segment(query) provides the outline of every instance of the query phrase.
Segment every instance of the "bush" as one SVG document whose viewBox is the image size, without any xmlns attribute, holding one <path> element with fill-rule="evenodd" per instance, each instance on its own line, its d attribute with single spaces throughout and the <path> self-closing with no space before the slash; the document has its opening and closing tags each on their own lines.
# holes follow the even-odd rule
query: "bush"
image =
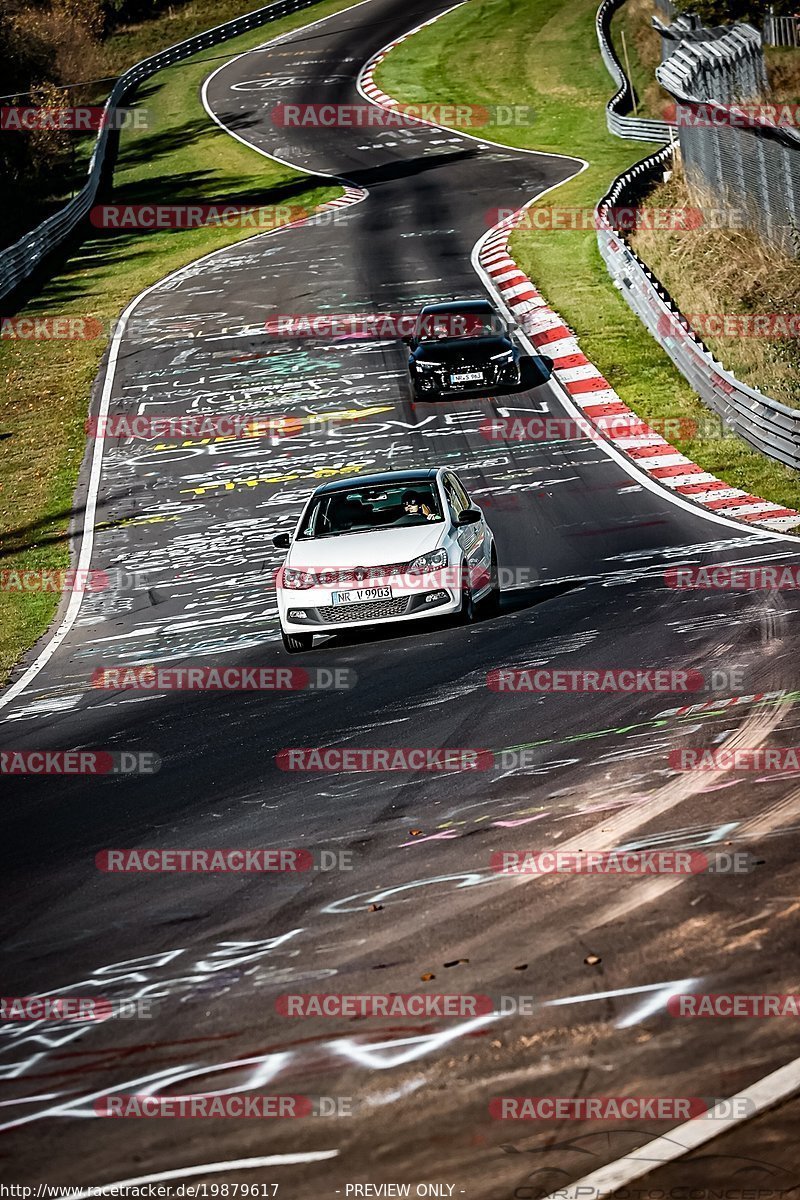
<svg viewBox="0 0 800 1200">
<path fill-rule="evenodd" d="M 760 29 L 771 9 L 775 15 L 791 15 L 798 10 L 796 0 L 673 0 L 679 12 L 690 12 L 699 15 L 705 24 L 711 25 L 747 22 Z"/>
</svg>

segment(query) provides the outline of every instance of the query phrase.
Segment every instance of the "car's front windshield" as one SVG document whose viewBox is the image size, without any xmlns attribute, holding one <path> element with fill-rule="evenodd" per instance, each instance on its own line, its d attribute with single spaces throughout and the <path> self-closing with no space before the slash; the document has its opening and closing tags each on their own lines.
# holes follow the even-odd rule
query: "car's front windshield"
<svg viewBox="0 0 800 1200">
<path fill-rule="evenodd" d="M 502 337 L 508 335 L 507 326 L 499 314 L 488 311 L 454 311 L 423 313 L 418 320 L 417 337 L 420 342 L 426 343 L 450 339 Z"/>
<path fill-rule="evenodd" d="M 429 478 L 388 484 L 355 486 L 320 495 L 308 508 L 298 536 L 304 540 L 416 525 L 424 525 L 445 520 L 436 485 Z"/>
</svg>

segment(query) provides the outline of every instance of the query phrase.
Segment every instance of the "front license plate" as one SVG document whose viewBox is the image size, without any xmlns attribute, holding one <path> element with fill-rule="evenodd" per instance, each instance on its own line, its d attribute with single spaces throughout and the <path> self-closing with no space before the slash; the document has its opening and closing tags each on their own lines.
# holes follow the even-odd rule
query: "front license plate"
<svg viewBox="0 0 800 1200">
<path fill-rule="evenodd" d="M 392 591 L 390 587 L 382 587 L 378 588 L 368 588 L 349 591 L 332 593 L 332 602 L 333 606 L 352 604 L 392 598 Z"/>
<path fill-rule="evenodd" d="M 450 378 L 452 383 L 461 383 L 475 381 L 480 381 L 483 377 L 483 373 L 479 371 L 468 371 L 464 372 L 452 373 Z"/>
</svg>

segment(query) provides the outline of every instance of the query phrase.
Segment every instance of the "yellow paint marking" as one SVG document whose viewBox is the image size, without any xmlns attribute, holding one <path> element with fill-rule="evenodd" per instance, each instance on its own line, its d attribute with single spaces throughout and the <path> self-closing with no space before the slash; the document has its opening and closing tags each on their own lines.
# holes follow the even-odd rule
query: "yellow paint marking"
<svg viewBox="0 0 800 1200">
<path fill-rule="evenodd" d="M 241 435 L 227 435 L 198 439 L 186 439 L 170 443 L 160 442 L 151 447 L 153 452 L 168 452 L 185 448 L 198 447 L 261 437 L 289 437 L 302 432 L 303 427 L 316 423 L 320 424 L 338 421 L 355 421 L 384 413 L 393 411 L 392 406 L 374 406 L 366 409 L 350 409 L 334 412 L 301 416 L 267 417 L 248 422 L 244 427 Z"/>
<path fill-rule="evenodd" d="M 182 518 L 178 515 L 169 515 L 167 516 L 145 516 L 125 518 L 121 518 L 117 520 L 99 523 L 94 526 L 95 530 L 99 530 L 114 529 L 132 525 L 165 523 L 177 521 Z"/>
<path fill-rule="evenodd" d="M 302 479 L 323 479 L 358 473 L 369 464 L 363 463 L 356 463 L 340 467 L 323 467 L 309 473 L 291 472 L 271 476 L 210 483 L 193 488 L 182 489 L 180 494 L 188 494 L 199 496 L 220 489 L 228 491 L 234 490 L 239 487 L 254 487 L 262 484 L 279 483 Z"/>
</svg>

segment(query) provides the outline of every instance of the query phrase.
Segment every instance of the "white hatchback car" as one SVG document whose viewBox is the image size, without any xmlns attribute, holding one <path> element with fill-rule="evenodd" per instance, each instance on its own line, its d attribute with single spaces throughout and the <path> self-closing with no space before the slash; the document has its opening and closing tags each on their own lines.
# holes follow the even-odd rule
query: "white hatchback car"
<svg viewBox="0 0 800 1200">
<path fill-rule="evenodd" d="M 479 508 L 473 504 L 456 474 L 445 468 L 376 473 L 321 485 L 310 497 L 293 534 L 281 533 L 274 538 L 275 547 L 289 549 L 275 582 L 283 643 L 289 653 L 311 649 L 314 634 L 386 623 L 425 619 L 434 615 L 457 614 L 465 623 L 474 620 L 478 603 L 495 610 L 499 603 L 499 569 L 493 534 Z"/>
</svg>

